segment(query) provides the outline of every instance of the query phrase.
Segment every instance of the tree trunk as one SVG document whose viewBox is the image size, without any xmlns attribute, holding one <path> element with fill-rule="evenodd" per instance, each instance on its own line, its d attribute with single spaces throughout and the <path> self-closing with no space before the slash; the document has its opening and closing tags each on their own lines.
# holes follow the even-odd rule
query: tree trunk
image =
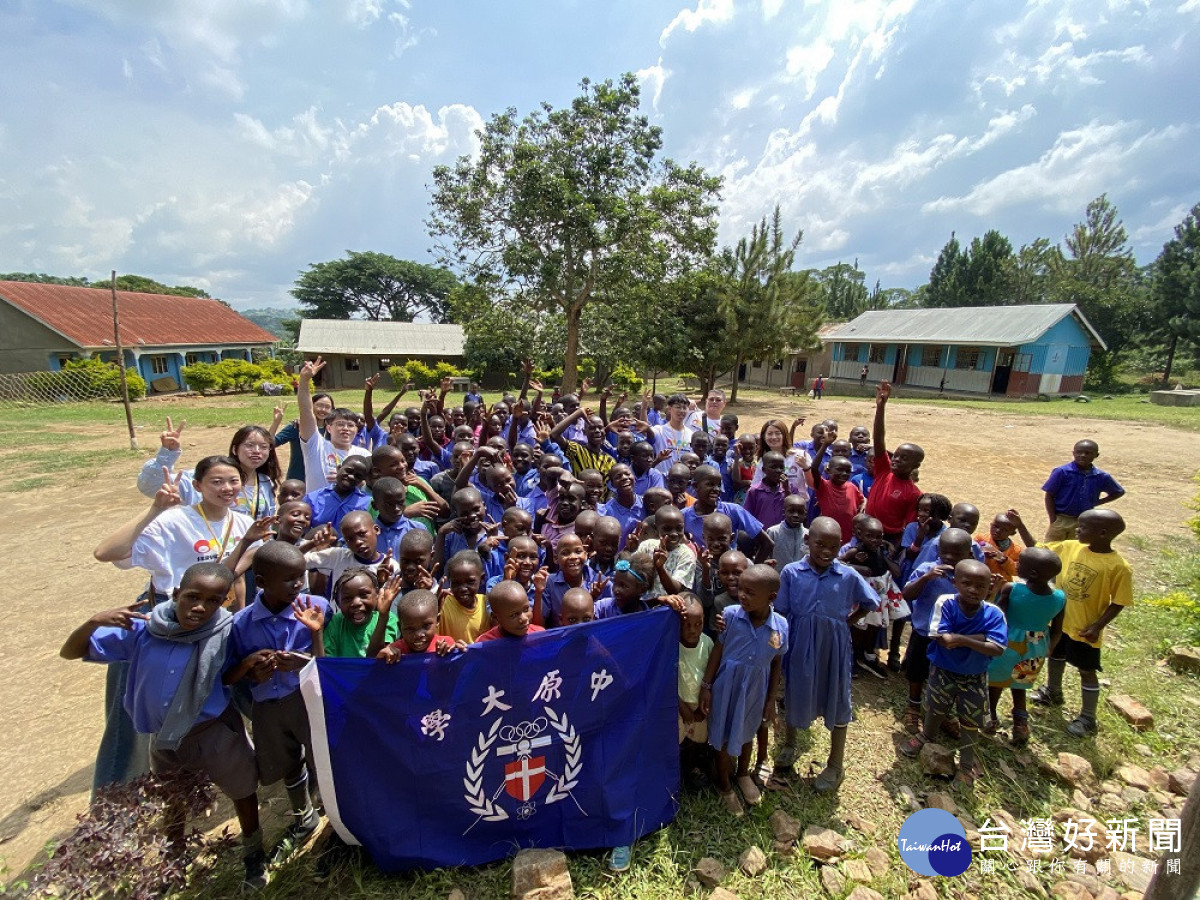
<svg viewBox="0 0 1200 900">
<path fill-rule="evenodd" d="M 1190 791 L 1181 815 L 1180 833 L 1180 852 L 1165 852 L 1158 861 L 1156 871 L 1144 895 L 1144 900 L 1190 900 L 1195 894 L 1200 881 L 1200 810 L 1200 779 L 1196 780 Z M 1178 871 L 1167 875 L 1167 865 L 1173 859 Z"/>
<path fill-rule="evenodd" d="M 582 308 L 572 303 L 567 309 L 566 320 L 567 331 L 566 340 L 566 348 L 563 366 L 563 373 L 562 390 L 563 394 L 575 393 L 577 386 L 577 366 L 581 316 Z"/>
<path fill-rule="evenodd" d="M 1161 386 L 1165 389 L 1169 388 L 1169 383 L 1178 340 L 1178 336 L 1173 333 L 1170 343 Z"/>
<path fill-rule="evenodd" d="M 732 371 L 732 381 L 729 402 L 736 402 L 738 390 L 740 382 L 740 374 L 741 368 L 745 361 L 745 357 L 743 353 L 739 353 L 735 361 Z"/>
</svg>

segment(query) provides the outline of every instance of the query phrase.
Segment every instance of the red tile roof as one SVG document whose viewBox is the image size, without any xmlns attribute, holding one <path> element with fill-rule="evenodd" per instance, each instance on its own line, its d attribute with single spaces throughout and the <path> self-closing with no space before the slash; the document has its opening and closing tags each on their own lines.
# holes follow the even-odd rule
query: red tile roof
<svg viewBox="0 0 1200 900">
<path fill-rule="evenodd" d="M 122 344 L 127 347 L 181 345 L 263 344 L 277 342 L 276 337 L 215 300 L 135 292 L 117 291 Z M 83 348 L 97 348 L 113 345 L 112 296 L 109 289 L 4 281 L 0 281 L 0 297 Z"/>
</svg>

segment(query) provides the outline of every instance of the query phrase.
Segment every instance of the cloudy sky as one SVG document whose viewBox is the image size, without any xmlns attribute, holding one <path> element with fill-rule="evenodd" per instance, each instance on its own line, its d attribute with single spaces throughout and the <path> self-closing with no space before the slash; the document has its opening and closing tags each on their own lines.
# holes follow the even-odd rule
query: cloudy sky
<svg viewBox="0 0 1200 900">
<path fill-rule="evenodd" d="M 111 268 L 199 286 L 242 307 L 283 303 L 298 270 L 354 248 L 431 262 L 426 226 L 431 168 L 474 150 L 474 130 L 496 111 L 570 102 L 581 80 L 639 73 L 645 112 L 664 129 L 666 153 L 723 175 L 722 240 L 730 243 L 779 201 L 789 227 L 805 230 L 798 262 L 807 268 L 857 258 L 872 283 L 915 288 L 952 230 L 964 239 L 997 227 L 1018 245 L 1043 235 L 1059 241 L 1094 196 L 1107 191 L 1127 224 L 1139 262 L 1151 261 L 1200 192 L 1200 64 L 1200 0 L 965 3 L 915 0 L 602 0 L 540 3 L 493 0 L 0 0 L 0 33 L 6 34 L 5 86 L 0 104 L 0 269 L 105 278 Z"/>
</svg>

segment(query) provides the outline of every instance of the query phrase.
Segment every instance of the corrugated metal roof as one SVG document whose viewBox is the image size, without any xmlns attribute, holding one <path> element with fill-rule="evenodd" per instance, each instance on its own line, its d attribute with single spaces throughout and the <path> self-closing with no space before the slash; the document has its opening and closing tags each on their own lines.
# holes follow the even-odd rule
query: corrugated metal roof
<svg viewBox="0 0 1200 900">
<path fill-rule="evenodd" d="M 464 352 L 464 333 L 461 326 L 449 324 L 409 323 L 391 321 L 303 319 L 296 350 L 307 353 L 358 355 L 461 357 Z"/>
<path fill-rule="evenodd" d="M 1034 342 L 1061 320 L 1073 314 L 1101 348 L 1105 347 L 1103 340 L 1074 304 L 1044 304 L 1037 305 L 891 310 L 869 311 L 824 336 L 825 341 L 892 343 L 922 343 L 994 346 L 1013 346 Z"/>
<path fill-rule="evenodd" d="M 215 300 L 208 299 L 124 291 L 117 291 L 122 342 L 126 348 L 226 344 L 271 344 L 278 341 L 276 337 Z M 0 297 L 82 348 L 93 349 L 111 346 L 113 339 L 111 289 L 4 281 L 0 285 Z"/>
</svg>

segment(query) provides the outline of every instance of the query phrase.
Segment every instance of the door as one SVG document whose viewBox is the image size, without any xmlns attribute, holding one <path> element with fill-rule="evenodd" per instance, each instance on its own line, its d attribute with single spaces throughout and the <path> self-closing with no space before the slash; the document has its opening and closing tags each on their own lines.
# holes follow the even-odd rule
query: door
<svg viewBox="0 0 1200 900">
<path fill-rule="evenodd" d="M 892 382 L 896 384 L 905 384 L 906 382 L 908 363 L 908 345 L 901 345 L 898 349 L 893 374 Z"/>
<path fill-rule="evenodd" d="M 992 381 L 991 393 L 1003 395 L 1007 393 L 1016 351 L 1006 350 L 998 353 Z"/>
</svg>

